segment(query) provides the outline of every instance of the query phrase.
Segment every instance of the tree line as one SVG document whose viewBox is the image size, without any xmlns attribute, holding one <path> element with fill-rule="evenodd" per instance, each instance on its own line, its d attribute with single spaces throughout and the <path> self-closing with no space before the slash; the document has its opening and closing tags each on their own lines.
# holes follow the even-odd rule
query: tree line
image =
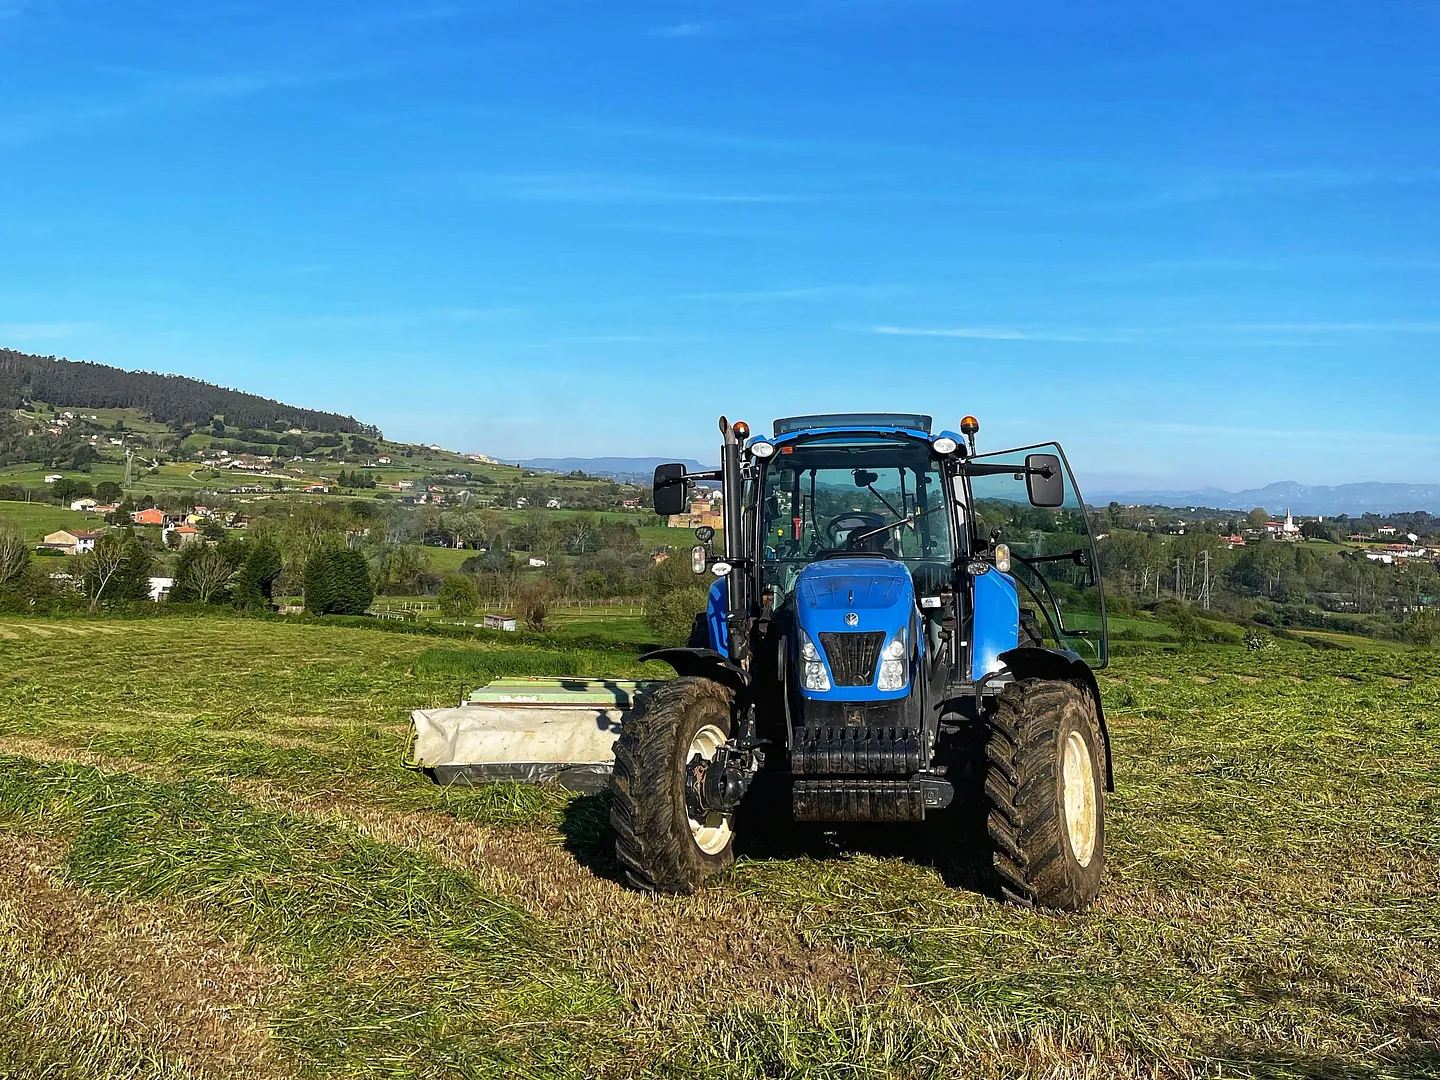
<svg viewBox="0 0 1440 1080">
<path fill-rule="evenodd" d="M 0 349 L 0 409 L 14 410 L 33 400 L 77 408 L 129 408 L 143 411 L 158 421 L 173 425 L 208 425 L 216 415 L 223 415 L 228 425 L 243 428 L 282 430 L 293 427 L 317 431 L 352 433 L 379 438 L 379 429 L 346 415 L 301 408 L 182 376 L 123 370 L 105 365 L 22 353 L 11 349 Z"/>
</svg>

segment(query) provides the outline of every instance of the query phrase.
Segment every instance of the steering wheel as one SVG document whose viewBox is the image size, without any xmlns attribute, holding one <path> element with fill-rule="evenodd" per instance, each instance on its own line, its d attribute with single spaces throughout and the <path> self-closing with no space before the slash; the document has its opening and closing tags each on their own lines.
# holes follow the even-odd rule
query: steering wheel
<svg viewBox="0 0 1440 1080">
<path fill-rule="evenodd" d="M 831 549 L 863 550 L 881 552 L 885 550 L 886 533 L 876 533 L 857 544 L 850 542 L 850 536 L 881 528 L 890 523 L 889 519 L 877 513 L 852 511 L 833 518 L 826 524 L 824 532 L 828 545 Z"/>
</svg>

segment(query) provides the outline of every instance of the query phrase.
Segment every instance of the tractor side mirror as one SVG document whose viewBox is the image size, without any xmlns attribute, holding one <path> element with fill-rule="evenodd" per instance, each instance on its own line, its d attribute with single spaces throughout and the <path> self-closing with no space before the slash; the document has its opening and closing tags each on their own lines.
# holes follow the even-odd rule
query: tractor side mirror
<svg viewBox="0 0 1440 1080">
<path fill-rule="evenodd" d="M 1044 508 L 1057 508 L 1063 506 L 1065 499 L 1064 471 L 1059 456 L 1051 454 L 1029 454 L 1025 461 L 1025 470 L 1027 493 L 1030 503 L 1034 506 Z"/>
<path fill-rule="evenodd" d="M 872 471 L 861 469 L 856 469 L 853 474 L 855 485 L 859 488 L 865 488 L 874 484 L 879 478 L 878 474 Z"/>
<path fill-rule="evenodd" d="M 658 516 L 668 517 L 684 513 L 688 502 L 689 483 L 685 480 L 685 466 L 680 463 L 671 463 L 658 465 L 655 470 L 652 490 L 654 510 Z"/>
</svg>

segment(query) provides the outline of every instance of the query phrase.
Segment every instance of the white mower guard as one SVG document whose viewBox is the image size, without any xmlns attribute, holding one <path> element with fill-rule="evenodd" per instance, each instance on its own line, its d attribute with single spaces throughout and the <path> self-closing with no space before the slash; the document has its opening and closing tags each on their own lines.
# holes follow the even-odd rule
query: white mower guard
<svg viewBox="0 0 1440 1080">
<path fill-rule="evenodd" d="M 438 783 L 467 785 L 499 781 L 554 783 L 571 790 L 598 791 L 606 786 L 613 766 L 613 748 L 626 711 L 633 706 L 635 696 L 649 684 L 623 680 L 540 677 L 499 679 L 472 692 L 459 707 L 413 711 L 410 747 L 404 764 L 423 771 Z"/>
</svg>

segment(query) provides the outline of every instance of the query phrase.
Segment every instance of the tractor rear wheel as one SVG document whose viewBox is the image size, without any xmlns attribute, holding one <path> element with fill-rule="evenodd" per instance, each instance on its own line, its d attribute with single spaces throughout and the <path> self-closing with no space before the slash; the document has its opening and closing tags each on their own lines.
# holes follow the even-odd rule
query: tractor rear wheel
<svg viewBox="0 0 1440 1080">
<path fill-rule="evenodd" d="M 616 743 L 612 790 L 611 823 L 616 839 L 616 854 L 630 884 L 650 892 L 689 893 L 733 863 L 733 816 L 699 810 L 687 794 L 687 770 L 699 759 L 710 760 L 730 734 L 732 692 L 718 683 L 703 678 L 683 677 L 657 684 L 639 698 Z"/>
<path fill-rule="evenodd" d="M 1104 818 L 1105 784 L 1103 746 L 1096 708 L 1089 693 L 1072 682 L 1026 678 L 1005 686 L 988 718 L 985 756 L 987 819 L 994 868 L 1006 899 L 1026 905 L 1077 911 L 1090 905 L 1098 893 L 1104 867 Z"/>
</svg>

